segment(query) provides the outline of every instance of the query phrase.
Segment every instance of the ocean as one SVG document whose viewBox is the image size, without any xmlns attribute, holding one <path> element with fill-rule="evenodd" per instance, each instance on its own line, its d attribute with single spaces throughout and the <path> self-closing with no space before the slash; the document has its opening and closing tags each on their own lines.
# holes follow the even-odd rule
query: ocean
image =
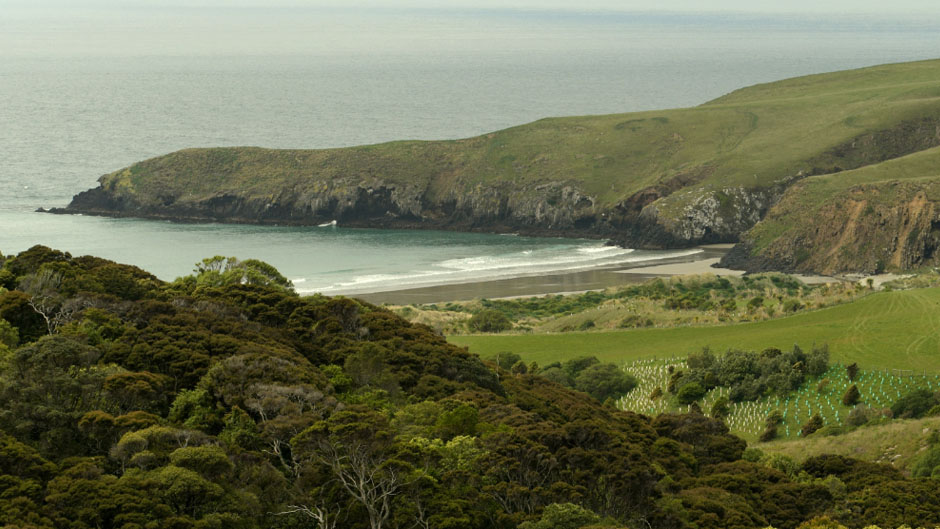
<svg viewBox="0 0 940 529">
<path fill-rule="evenodd" d="M 0 21 L 0 250 L 7 256 L 39 243 L 78 254 L 92 254 L 139 266 L 167 280 L 189 273 L 198 260 L 218 254 L 261 259 L 279 268 L 303 293 L 352 294 L 457 282 L 480 281 L 634 263 L 695 252 L 655 252 L 605 247 L 602 241 L 465 233 L 176 223 L 40 214 L 35 209 L 65 206 L 73 194 L 96 185 L 97 177 L 140 160 L 187 147 L 248 145 L 278 148 L 323 148 L 408 139 L 443 139 L 467 137 L 551 116 L 599 114 L 696 105 L 743 86 L 795 76 L 893 62 L 935 58 L 940 48 L 939 28 L 925 20 L 854 17 L 831 18 L 629 13 L 578 14 L 547 11 L 391 10 L 362 16 L 353 10 L 232 11 L 217 21 L 204 11 L 183 9 L 175 26 L 156 28 L 166 11 L 132 11 L 123 19 L 109 12 L 75 20 L 26 10 Z M 219 32 L 199 41 L 193 36 L 210 25 Z"/>
</svg>

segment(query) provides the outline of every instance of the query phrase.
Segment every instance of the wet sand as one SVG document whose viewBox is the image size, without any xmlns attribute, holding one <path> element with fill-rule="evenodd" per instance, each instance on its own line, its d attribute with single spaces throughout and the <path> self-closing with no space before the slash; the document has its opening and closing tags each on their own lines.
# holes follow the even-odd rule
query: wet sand
<svg viewBox="0 0 940 529">
<path fill-rule="evenodd" d="M 655 277 L 709 273 L 725 275 L 724 269 L 711 268 L 729 249 L 731 245 L 708 245 L 699 247 L 702 252 L 689 256 L 665 259 L 633 265 L 621 265 L 554 274 L 521 277 L 479 282 L 463 283 L 350 295 L 376 304 L 392 304 L 399 305 L 437 303 L 487 298 L 523 297 L 563 293 L 574 293 L 595 290 L 601 290 L 611 287 L 642 282 Z M 737 274 L 744 274 L 738 271 L 728 271 Z"/>
</svg>

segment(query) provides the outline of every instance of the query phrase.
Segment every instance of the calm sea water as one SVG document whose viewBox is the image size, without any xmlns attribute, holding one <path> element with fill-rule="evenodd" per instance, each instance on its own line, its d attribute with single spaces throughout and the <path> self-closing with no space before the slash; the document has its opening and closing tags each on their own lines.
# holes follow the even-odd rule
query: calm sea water
<svg viewBox="0 0 940 529">
<path fill-rule="evenodd" d="M 660 253 L 605 248 L 595 241 L 431 232 L 177 224 L 137 220 L 43 215 L 33 209 L 66 205 L 73 194 L 96 185 L 96 177 L 139 160 L 187 147 L 241 145 L 289 148 L 335 147 L 408 138 L 435 139 L 466 137 L 550 116 L 595 114 L 695 105 L 746 85 L 800 75 L 883 63 L 936 57 L 940 48 L 940 31 L 922 21 L 776 19 L 675 15 L 592 16 L 442 12 L 421 21 L 420 30 L 396 29 L 402 15 L 389 15 L 382 41 L 354 47 L 355 16 L 339 46 L 295 46 L 283 55 L 267 40 L 257 45 L 263 56 L 239 48 L 234 55 L 207 45 L 183 49 L 127 47 L 76 49 L 48 44 L 57 34 L 33 33 L 30 19 L 0 22 L 0 66 L 0 251 L 8 255 L 39 243 L 81 254 L 88 253 L 138 265 L 167 280 L 188 273 L 200 258 L 219 254 L 262 259 L 276 265 L 305 292 L 354 293 L 447 282 L 489 279 L 662 257 Z M 313 35 L 296 29 L 295 41 L 324 43 L 342 33 Z"/>
</svg>

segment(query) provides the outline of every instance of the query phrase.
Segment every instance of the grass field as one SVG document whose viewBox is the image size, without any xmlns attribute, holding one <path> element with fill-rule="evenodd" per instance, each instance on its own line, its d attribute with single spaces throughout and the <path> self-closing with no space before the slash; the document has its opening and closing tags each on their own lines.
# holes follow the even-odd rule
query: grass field
<svg viewBox="0 0 940 529">
<path fill-rule="evenodd" d="M 721 326 L 690 327 L 520 335 L 469 335 L 448 337 L 452 343 L 469 347 L 470 351 L 486 358 L 501 352 L 516 352 L 526 361 L 544 364 L 584 355 L 593 355 L 606 362 L 625 364 L 641 359 L 658 358 L 681 358 L 707 345 L 718 352 L 733 348 L 759 350 L 769 347 L 790 348 L 795 343 L 807 349 L 814 344 L 829 344 L 832 362 L 851 363 L 856 362 L 864 369 L 906 369 L 918 372 L 940 373 L 940 287 L 875 293 L 855 302 L 768 321 Z"/>
</svg>

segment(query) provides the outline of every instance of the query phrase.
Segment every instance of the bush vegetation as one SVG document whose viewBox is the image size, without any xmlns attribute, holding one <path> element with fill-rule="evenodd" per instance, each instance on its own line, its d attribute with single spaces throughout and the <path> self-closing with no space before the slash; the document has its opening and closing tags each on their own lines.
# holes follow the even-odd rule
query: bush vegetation
<svg viewBox="0 0 940 529">
<path fill-rule="evenodd" d="M 689 370 L 673 372 L 670 382 L 671 391 L 679 395 L 681 404 L 688 404 L 687 400 L 693 395 L 697 395 L 693 400 L 698 400 L 708 391 L 718 387 L 729 388 L 728 398 L 733 402 L 754 401 L 770 394 L 785 395 L 801 387 L 808 377 L 820 377 L 828 368 L 828 349 L 824 346 L 814 348 L 810 353 L 804 353 L 797 345 L 790 352 L 783 352 L 778 349 L 770 348 L 758 353 L 746 351 L 731 350 L 717 356 L 707 349 L 689 356 L 686 362 Z M 687 387 L 693 387 L 694 391 L 683 397 L 683 391 Z"/>
<path fill-rule="evenodd" d="M 413 325 L 384 309 L 352 299 L 297 296 L 268 269 L 260 281 L 248 274 L 196 269 L 195 275 L 167 284 L 136 268 L 35 246 L 3 262 L 2 318 L 14 329 L 0 346 L 0 522 L 9 528 L 132 529 L 140 527 L 277 529 L 307 526 L 386 529 L 411 526 L 494 529 L 584 526 L 718 529 L 791 528 L 825 514 L 848 526 L 916 524 L 940 504 L 940 490 L 885 467 L 843 458 L 813 459 L 785 472 L 752 458 L 744 459 L 745 441 L 731 434 L 724 423 L 697 413 L 667 413 L 653 417 L 622 411 L 599 402 L 633 384 L 620 368 L 587 356 L 541 369 L 508 354 L 492 367 L 425 326 Z M 598 393 L 591 396 L 550 381 L 548 373 L 570 385 Z"/>
</svg>

